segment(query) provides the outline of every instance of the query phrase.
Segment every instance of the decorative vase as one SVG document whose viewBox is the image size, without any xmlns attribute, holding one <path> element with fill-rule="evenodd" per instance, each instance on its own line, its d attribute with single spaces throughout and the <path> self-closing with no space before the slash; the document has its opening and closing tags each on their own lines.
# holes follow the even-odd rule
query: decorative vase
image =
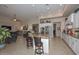
<svg viewBox="0 0 79 59">
<path fill-rule="evenodd" d="M 0 49 L 4 48 L 6 45 L 7 44 L 0 44 Z"/>
</svg>

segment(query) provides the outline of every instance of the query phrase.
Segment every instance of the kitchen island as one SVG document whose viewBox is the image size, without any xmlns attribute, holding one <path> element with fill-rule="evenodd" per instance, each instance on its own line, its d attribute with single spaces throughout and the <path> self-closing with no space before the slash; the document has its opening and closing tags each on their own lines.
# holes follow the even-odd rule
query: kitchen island
<svg viewBox="0 0 79 59">
<path fill-rule="evenodd" d="M 43 42 L 43 46 L 44 54 L 47 55 L 49 54 L 49 38 L 45 36 L 34 34 L 33 37 L 40 37 L 41 39 L 42 44 Z M 34 47 L 33 46 L 34 50 L 35 52 L 35 41 L 33 45 Z M 33 41 L 34 41 L 34 40 L 33 39 Z"/>
</svg>

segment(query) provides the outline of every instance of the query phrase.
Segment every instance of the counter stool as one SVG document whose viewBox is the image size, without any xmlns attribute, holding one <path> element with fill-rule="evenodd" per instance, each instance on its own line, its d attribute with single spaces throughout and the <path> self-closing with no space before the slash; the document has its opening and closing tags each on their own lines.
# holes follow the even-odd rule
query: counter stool
<svg viewBox="0 0 79 59">
<path fill-rule="evenodd" d="M 32 37 L 27 37 L 26 40 L 27 45 L 28 49 L 29 47 L 33 47 L 33 41 Z"/>
<path fill-rule="evenodd" d="M 37 44 L 39 45 L 35 46 L 35 54 L 40 54 L 38 55 L 44 54 L 43 47 L 43 45 L 41 44 Z"/>
<path fill-rule="evenodd" d="M 35 43 L 35 56 L 37 54 L 42 55 L 40 54 L 44 54 L 43 47 L 43 43 L 41 42 L 41 38 L 37 37 L 34 37 Z"/>
</svg>

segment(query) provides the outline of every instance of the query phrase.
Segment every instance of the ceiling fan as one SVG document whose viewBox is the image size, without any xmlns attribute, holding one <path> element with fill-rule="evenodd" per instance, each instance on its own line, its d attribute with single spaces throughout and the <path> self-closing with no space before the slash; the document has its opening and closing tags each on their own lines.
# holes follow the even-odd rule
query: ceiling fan
<svg viewBox="0 0 79 59">
<path fill-rule="evenodd" d="M 15 14 L 12 19 L 12 21 L 17 22 L 21 22 L 21 20 L 17 19 L 16 14 Z"/>
</svg>

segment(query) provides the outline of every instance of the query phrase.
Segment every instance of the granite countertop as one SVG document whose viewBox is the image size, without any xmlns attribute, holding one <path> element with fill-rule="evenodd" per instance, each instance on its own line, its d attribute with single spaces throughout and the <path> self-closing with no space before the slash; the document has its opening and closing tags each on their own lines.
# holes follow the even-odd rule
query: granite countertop
<svg viewBox="0 0 79 59">
<path fill-rule="evenodd" d="M 74 38 L 79 39 L 76 35 L 72 36 L 66 33 L 63 33 Z"/>
<path fill-rule="evenodd" d="M 48 36 L 46 36 L 39 34 L 33 34 L 33 37 L 40 37 L 44 39 L 48 39 Z"/>
</svg>

